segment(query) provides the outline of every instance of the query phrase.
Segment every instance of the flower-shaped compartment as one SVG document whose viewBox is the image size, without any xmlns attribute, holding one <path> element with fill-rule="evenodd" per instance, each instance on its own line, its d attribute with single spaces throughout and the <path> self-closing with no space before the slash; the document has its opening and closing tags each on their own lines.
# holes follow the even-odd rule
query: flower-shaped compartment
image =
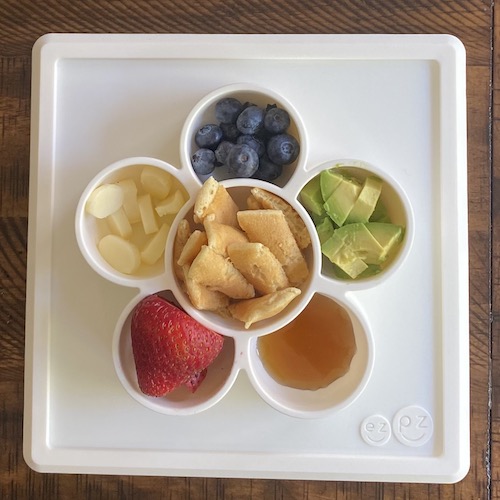
<svg viewBox="0 0 500 500">
<path fill-rule="evenodd" d="M 173 226 L 167 244 L 165 255 L 165 267 L 169 282 L 171 277 L 173 285 L 172 290 L 183 309 L 199 322 L 207 327 L 224 335 L 236 337 L 265 334 L 276 330 L 288 324 L 306 305 L 314 292 L 314 277 L 319 271 L 321 258 L 316 240 L 312 240 L 310 245 L 302 251 L 308 268 L 308 275 L 305 281 L 299 285 L 300 293 L 286 308 L 274 316 L 252 324 L 248 329 L 242 321 L 215 312 L 204 310 L 200 310 L 194 307 L 182 283 L 176 278 L 174 269 L 175 265 L 174 252 L 176 233 L 176 227 Z M 220 183 L 241 210 L 247 210 L 247 200 L 253 188 L 263 190 L 282 198 L 283 190 L 276 186 L 262 181 L 250 179 L 231 179 Z M 192 231 L 199 230 L 203 231 L 203 225 L 195 223 L 193 211 L 194 200 L 190 200 L 180 212 L 176 221 L 177 226 L 183 219 L 188 221 Z M 298 203 L 291 201 L 291 207 L 304 223 L 305 229 L 309 235 L 314 227 L 305 210 Z M 268 231 L 274 231 L 271 226 Z"/>
<path fill-rule="evenodd" d="M 200 128 L 208 124 L 218 124 L 215 112 L 216 103 L 225 98 L 235 98 L 244 105 L 251 103 L 263 109 L 270 105 L 275 105 L 282 109 L 287 111 L 290 118 L 290 124 L 285 132 L 297 140 L 300 148 L 298 156 L 292 163 L 284 165 L 281 174 L 276 178 L 269 181 L 283 188 L 296 172 L 302 171 L 306 165 L 308 153 L 308 144 L 306 130 L 299 114 L 293 105 L 283 96 L 272 90 L 257 85 L 246 83 L 228 85 L 215 90 L 204 97 L 195 105 L 186 120 L 181 135 L 180 151 L 183 166 L 188 169 L 192 169 L 192 156 L 199 148 L 195 142 L 195 135 Z M 228 171 L 227 167 L 223 165 L 216 168 L 209 174 L 219 181 L 236 177 Z M 204 181 L 209 175 L 199 175 L 200 180 Z M 225 140 L 232 141 L 237 139 L 223 137 Z"/>
<path fill-rule="evenodd" d="M 361 393 L 368 382 L 374 364 L 374 354 L 372 340 L 367 323 L 360 312 L 347 303 L 343 304 L 327 296 L 318 293 L 314 295 L 302 313 L 285 327 L 278 331 L 251 340 L 249 356 L 249 376 L 256 390 L 266 402 L 283 413 L 299 418 L 317 418 L 334 413 L 351 404 Z"/>
<path fill-rule="evenodd" d="M 320 241 L 322 253 L 322 274 L 326 277 L 348 284 L 351 289 L 373 286 L 386 279 L 402 265 L 411 247 L 413 238 L 413 215 L 411 206 L 404 192 L 395 180 L 375 166 L 367 162 L 358 160 L 332 160 L 314 168 L 300 188 L 298 199 L 307 209 L 316 227 L 315 232 Z"/>
<path fill-rule="evenodd" d="M 132 187 L 134 198 L 141 194 L 141 174 L 145 168 L 165 174 L 172 184 L 168 187 L 171 194 L 178 190 L 178 196 L 174 209 L 160 217 L 154 210 L 154 205 L 150 206 L 158 230 L 165 223 L 165 238 L 177 212 L 198 187 L 196 181 L 188 176 L 183 176 L 179 169 L 161 160 L 145 157 L 134 157 L 118 161 L 104 169 L 91 180 L 81 195 L 76 211 L 75 226 L 76 238 L 82 254 L 92 268 L 99 274 L 108 280 L 120 285 L 142 287 L 145 282 L 156 279 L 164 273 L 164 259 L 160 253 L 155 262 L 146 258 L 147 264 L 140 256 L 152 239 L 156 230 L 147 235 L 140 218 L 140 209 L 135 207 L 139 212 L 128 226 L 129 233 L 125 235 L 119 218 L 116 223 L 113 215 L 97 217 L 88 212 L 89 200 L 99 187 L 107 186 L 116 187 L 116 184 L 129 183 Z M 129 258 L 129 254 L 123 252 L 133 252 L 133 259 L 139 255 L 140 264 L 132 273 L 125 272 L 113 266 L 100 250 L 99 245 L 103 238 L 112 234 L 122 243 L 124 239 L 128 245 L 117 249 L 116 253 L 118 261 Z M 106 205 L 110 200 L 99 200 L 101 205 Z M 107 214 L 109 211 L 99 215 Z"/>
<path fill-rule="evenodd" d="M 145 295 L 139 294 L 126 306 L 119 319 L 114 333 L 112 350 L 115 370 L 120 381 L 128 393 L 138 402 L 148 408 L 157 412 L 169 415 L 189 415 L 198 413 L 209 408 L 222 399 L 232 386 L 238 372 L 238 368 L 235 363 L 235 344 L 233 339 L 229 337 L 225 338 L 222 350 L 207 371 L 207 375 L 197 390 L 193 394 L 184 386 L 180 387 L 163 397 L 153 397 L 145 395 L 140 389 L 138 384 L 131 339 L 131 319 L 135 308 Z M 176 303 L 175 297 L 168 291 L 157 293 L 171 302 Z"/>
</svg>

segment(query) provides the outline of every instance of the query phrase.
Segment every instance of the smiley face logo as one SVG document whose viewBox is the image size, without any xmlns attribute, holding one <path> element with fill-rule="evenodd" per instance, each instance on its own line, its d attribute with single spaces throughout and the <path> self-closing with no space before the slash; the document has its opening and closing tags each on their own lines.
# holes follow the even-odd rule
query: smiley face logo
<svg viewBox="0 0 500 500">
<path fill-rule="evenodd" d="M 387 443 L 391 436 L 391 427 L 389 421 L 384 417 L 380 415 L 373 415 L 364 419 L 360 427 L 360 432 L 363 439 L 366 443 L 372 446 L 381 446 Z"/>
<path fill-rule="evenodd" d="M 409 406 L 398 411 L 394 417 L 393 422 L 393 426 L 394 434 L 401 443 L 408 446 L 415 447 L 424 445 L 431 437 L 433 433 L 433 422 L 429 413 L 424 409 L 418 406 Z"/>
</svg>

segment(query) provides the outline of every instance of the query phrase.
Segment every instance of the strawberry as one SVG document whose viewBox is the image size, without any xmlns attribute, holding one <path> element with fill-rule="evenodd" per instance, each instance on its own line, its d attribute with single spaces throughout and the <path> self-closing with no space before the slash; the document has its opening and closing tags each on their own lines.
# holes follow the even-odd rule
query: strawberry
<svg viewBox="0 0 500 500">
<path fill-rule="evenodd" d="M 200 372 L 194 374 L 185 384 L 192 393 L 194 393 L 203 381 L 205 378 L 207 374 L 207 369 L 205 369 Z"/>
<path fill-rule="evenodd" d="M 223 336 L 203 326 L 170 302 L 156 295 L 150 295 L 142 300 L 135 308 L 131 323 L 131 334 L 132 346 L 139 386 L 145 395 L 160 397 L 183 385 L 187 386 L 191 392 L 195 391 L 206 376 L 206 369 L 215 359 L 223 347 Z"/>
</svg>

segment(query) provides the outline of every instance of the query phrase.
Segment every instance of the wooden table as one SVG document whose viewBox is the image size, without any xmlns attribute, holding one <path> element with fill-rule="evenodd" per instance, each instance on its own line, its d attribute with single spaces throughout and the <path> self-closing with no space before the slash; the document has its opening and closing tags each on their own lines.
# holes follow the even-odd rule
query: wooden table
<svg viewBox="0 0 500 500">
<path fill-rule="evenodd" d="M 188 4 L 174 1 L 152 2 L 142 0 L 115 2 L 92 0 L 80 3 L 66 0 L 54 1 L 0 0 L 0 360 L 1 419 L 0 423 L 0 499 L 41 498 L 189 498 L 316 499 L 339 498 L 392 498 L 475 499 L 500 498 L 500 345 L 500 292 L 498 255 L 500 251 L 500 192 L 493 181 L 500 176 L 500 109 L 496 96 L 499 80 L 500 20 L 491 0 L 428 0 L 411 2 L 402 0 L 333 2 L 268 0 L 244 3 L 213 1 Z M 470 270 L 471 468 L 465 479 L 456 485 L 445 485 L 182 478 L 38 474 L 30 470 L 23 460 L 22 449 L 25 294 L 29 169 L 31 48 L 37 37 L 49 32 L 125 33 L 450 33 L 462 39 L 467 51 Z"/>
</svg>

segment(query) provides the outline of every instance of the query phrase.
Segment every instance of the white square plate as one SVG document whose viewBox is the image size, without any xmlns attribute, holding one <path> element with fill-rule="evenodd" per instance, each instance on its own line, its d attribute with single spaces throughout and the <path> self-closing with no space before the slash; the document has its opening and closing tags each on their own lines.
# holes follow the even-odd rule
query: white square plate
<svg viewBox="0 0 500 500">
<path fill-rule="evenodd" d="M 43 472 L 418 482 L 456 482 L 465 476 L 469 466 L 468 261 L 467 224 L 465 53 L 462 43 L 447 35 L 46 35 L 37 42 L 33 50 L 32 129 L 27 297 L 24 456 L 31 468 Z M 81 193 L 92 177 L 109 164 L 126 157 L 149 155 L 179 166 L 179 135 L 188 112 L 201 97 L 222 85 L 249 81 L 278 91 L 296 106 L 305 124 L 309 141 L 308 169 L 337 158 L 359 158 L 386 170 L 404 189 L 414 211 L 414 243 L 403 267 L 378 287 L 356 292 L 354 299 L 369 320 L 375 347 L 374 369 L 366 389 L 351 406 L 328 418 L 306 420 L 285 416 L 263 402 L 242 373 L 226 397 L 214 407 L 198 415 L 181 417 L 163 416 L 141 406 L 126 393 L 113 370 L 111 340 L 117 317 L 136 292 L 107 282 L 92 271 L 79 252 L 74 233 L 74 213 Z"/>
</svg>

